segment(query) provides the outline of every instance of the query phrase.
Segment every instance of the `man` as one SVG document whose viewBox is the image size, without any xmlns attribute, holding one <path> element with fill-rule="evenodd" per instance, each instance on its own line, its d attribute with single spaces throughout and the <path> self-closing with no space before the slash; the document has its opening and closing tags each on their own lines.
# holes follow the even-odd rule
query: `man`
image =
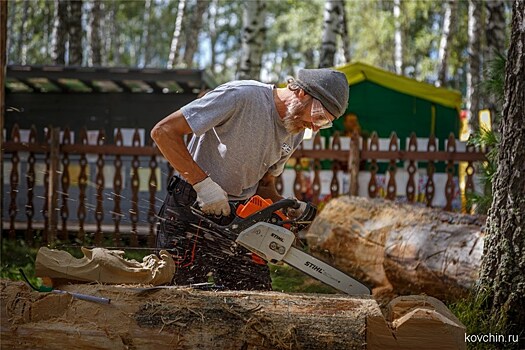
<svg viewBox="0 0 525 350">
<path fill-rule="evenodd" d="M 164 118 L 152 129 L 151 134 L 159 149 L 177 173 L 170 182 L 165 203 L 159 213 L 160 220 L 156 247 L 171 250 L 178 268 L 173 281 L 178 285 L 207 282 L 211 277 L 216 284 L 235 290 L 271 290 L 271 279 L 266 264 L 255 263 L 247 250 L 241 247 L 234 248 L 218 236 L 202 228 L 190 208 L 196 202 L 204 214 L 222 218 L 221 224 L 229 223 L 232 217 L 229 201 L 243 202 L 256 194 L 274 201 L 281 199 L 275 188 L 275 178 L 281 174 L 288 159 L 303 139 L 304 129 L 309 128 L 314 131 L 331 126 L 333 120 L 343 114 L 347 106 L 349 90 L 346 78 L 342 73 L 328 69 L 303 69 L 298 72 L 297 79 L 290 78 L 287 87 L 281 88 L 255 81 L 234 81 L 222 85 Z M 301 207 L 286 214 L 291 217 L 299 217 L 306 207 L 306 203 L 301 203 Z M 183 142 L 183 135 L 194 134 L 188 146 Z"/>
</svg>

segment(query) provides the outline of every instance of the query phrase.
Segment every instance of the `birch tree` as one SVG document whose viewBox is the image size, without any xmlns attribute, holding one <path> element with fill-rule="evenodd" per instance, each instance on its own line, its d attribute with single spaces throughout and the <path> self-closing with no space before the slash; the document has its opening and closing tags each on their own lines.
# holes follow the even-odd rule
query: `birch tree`
<svg viewBox="0 0 525 350">
<path fill-rule="evenodd" d="M 340 0 L 341 2 L 341 7 L 342 11 L 340 24 L 341 28 L 340 32 L 341 34 L 341 39 L 343 48 L 343 52 L 344 56 L 346 62 L 350 62 L 352 57 L 351 52 L 351 44 L 350 46 L 351 39 L 349 35 L 348 28 L 348 22 L 346 12 L 346 8 L 344 0 Z"/>
<path fill-rule="evenodd" d="M 487 11 L 485 30 L 486 44 L 486 48 L 484 56 L 486 64 L 489 65 L 496 59 L 498 54 L 504 54 L 505 49 L 506 37 L 505 2 L 502 0 L 485 1 L 485 7 Z M 500 112 L 501 107 L 498 109 L 498 102 L 493 95 L 489 94 L 487 101 L 488 106 L 493 116 L 492 121 L 495 125 L 496 117 Z"/>
<path fill-rule="evenodd" d="M 525 325 L 525 169 L 525 78 L 525 0 L 516 0 L 513 5 L 512 30 L 505 71 L 505 98 L 501 122 L 501 138 L 498 157 L 498 166 L 493 187 L 493 200 L 487 221 L 484 253 L 477 292 L 479 298 L 488 312 L 486 314 L 492 327 L 491 332 L 510 335 L 523 335 L 523 325 Z"/>
<path fill-rule="evenodd" d="M 400 75 L 403 74 L 403 48 L 402 43 L 401 20 L 400 16 L 401 14 L 401 0 L 394 0 L 394 5 L 393 10 L 395 31 L 394 34 L 394 44 L 395 42 L 394 51 L 394 60 L 395 72 Z"/>
<path fill-rule="evenodd" d="M 139 55 L 138 62 L 138 66 L 142 68 L 148 64 L 149 60 L 149 48 L 151 47 L 150 42 L 150 29 L 151 25 L 150 21 L 152 8 L 152 0 L 146 0 L 144 6 L 143 26 L 143 30 L 140 39 Z"/>
<path fill-rule="evenodd" d="M 83 51 L 82 38 L 83 34 L 82 25 L 82 8 L 83 2 L 80 0 L 74 0 L 70 2 L 70 9 L 69 32 L 69 64 L 78 66 L 82 65 L 83 55 Z"/>
<path fill-rule="evenodd" d="M 469 65 L 467 75 L 467 105 L 469 112 L 469 124 L 471 131 L 477 131 L 479 128 L 478 114 L 480 105 L 480 92 L 481 70 L 481 57 L 482 53 L 481 42 L 481 11 L 482 9 L 481 0 L 469 0 L 468 37 L 468 43 Z"/>
<path fill-rule="evenodd" d="M 101 30 L 101 21 L 102 15 L 101 0 L 94 0 L 92 4 L 90 20 L 89 22 L 90 26 L 90 65 L 100 66 L 102 63 L 102 53 Z"/>
<path fill-rule="evenodd" d="M 61 65 L 65 64 L 66 45 L 68 33 L 67 34 L 68 10 L 68 3 L 65 1 L 55 0 L 55 20 L 53 30 L 53 52 L 52 56 L 54 65 L 55 64 Z"/>
<path fill-rule="evenodd" d="M 340 21 L 342 13 L 342 3 L 337 0 L 326 0 L 324 10 L 324 18 L 322 36 L 319 68 L 325 68 L 334 66 L 335 60 L 335 55 L 337 47 L 337 36 L 339 33 Z"/>
<path fill-rule="evenodd" d="M 443 19 L 442 34 L 441 36 L 438 54 L 438 78 L 436 82 L 437 87 L 445 85 L 447 81 L 448 63 L 451 45 L 450 46 L 451 39 L 455 34 L 455 30 L 457 27 L 457 21 L 458 5 L 457 0 L 449 0 L 443 4 L 445 9 Z"/>
<path fill-rule="evenodd" d="M 22 20 L 20 24 L 19 36 L 17 42 L 17 54 L 20 59 L 20 63 L 24 65 L 27 63 L 27 43 L 28 39 L 27 34 L 28 29 L 27 26 L 29 16 L 30 6 L 29 8 L 30 2 L 26 0 L 23 4 L 23 11 Z"/>
<path fill-rule="evenodd" d="M 197 0 L 194 10 L 192 12 L 190 25 L 187 26 L 186 40 L 186 44 L 183 57 L 183 62 L 187 68 L 191 68 L 193 65 L 193 60 L 198 48 L 199 39 L 199 35 L 202 29 L 202 26 L 205 14 L 207 12 L 209 5 L 209 1 L 201 1 Z"/>
<path fill-rule="evenodd" d="M 241 48 L 240 65 L 238 75 L 238 79 L 260 79 L 263 49 L 266 31 L 265 22 L 266 8 L 266 4 L 265 0 L 254 0 L 243 2 L 243 19 L 241 39 Z"/>
<path fill-rule="evenodd" d="M 168 58 L 167 67 L 168 69 L 172 69 L 176 64 L 176 62 L 180 45 L 181 30 L 184 16 L 184 11 L 186 3 L 186 0 L 179 0 L 177 11 L 177 13 L 174 30 L 170 47 L 170 50 Z"/>
</svg>

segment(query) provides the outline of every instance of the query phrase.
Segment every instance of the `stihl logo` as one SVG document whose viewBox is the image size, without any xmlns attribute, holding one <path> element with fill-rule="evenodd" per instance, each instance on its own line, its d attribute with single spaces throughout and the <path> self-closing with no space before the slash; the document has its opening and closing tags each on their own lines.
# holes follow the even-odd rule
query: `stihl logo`
<svg viewBox="0 0 525 350">
<path fill-rule="evenodd" d="M 322 273 L 320 274 L 324 273 L 324 270 L 320 267 L 306 260 L 305 265 L 306 266 L 317 272 Z"/>
<path fill-rule="evenodd" d="M 271 232 L 271 236 L 276 239 L 284 243 L 284 239 L 276 234 L 272 233 Z"/>
</svg>

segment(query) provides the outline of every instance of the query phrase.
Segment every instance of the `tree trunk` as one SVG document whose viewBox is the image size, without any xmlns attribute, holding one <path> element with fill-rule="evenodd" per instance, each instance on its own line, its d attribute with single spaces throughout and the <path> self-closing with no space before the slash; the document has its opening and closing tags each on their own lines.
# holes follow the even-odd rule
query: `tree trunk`
<svg viewBox="0 0 525 350">
<path fill-rule="evenodd" d="M 30 2 L 26 0 L 23 4 L 23 10 L 21 24 L 20 22 L 19 34 L 17 42 L 17 55 L 19 62 L 23 65 L 27 64 L 27 43 L 28 39 L 27 32 L 27 25 L 29 16 L 30 6 L 29 8 Z"/>
<path fill-rule="evenodd" d="M 184 12 L 186 0 L 179 0 L 174 30 L 170 47 L 170 50 L 167 65 L 167 69 L 172 69 L 176 65 L 180 43 L 182 23 L 184 16 Z"/>
<path fill-rule="evenodd" d="M 498 157 L 498 167 L 493 186 L 493 199 L 487 222 L 487 236 L 480 276 L 480 284 L 478 290 L 478 297 L 486 300 L 486 305 L 490 312 L 486 314 L 490 319 L 490 323 L 498 333 L 515 334 L 522 332 L 525 324 L 525 163 L 525 28 L 525 0 L 516 0 L 513 5 L 512 30 L 505 71 L 505 96 L 501 124 L 501 138 Z"/>
<path fill-rule="evenodd" d="M 480 232 L 482 223 L 481 218 L 404 204 L 397 204 L 381 199 L 370 200 L 366 198 L 342 196 L 330 201 L 309 228 L 306 236 L 309 247 L 313 253 L 373 288 L 374 295 L 378 297 L 389 297 L 396 295 L 423 293 L 446 300 L 454 300 L 467 294 L 477 278 L 483 247 L 483 240 Z"/>
<path fill-rule="evenodd" d="M 200 349 L 317 349 L 327 347 L 331 349 L 364 349 L 366 341 L 366 324 L 369 317 L 383 319 L 377 303 L 371 299 L 332 295 L 291 295 L 267 292 L 209 292 L 177 287 L 141 290 L 142 285 L 130 285 L 131 288 L 100 285 L 66 285 L 60 289 L 88 295 L 111 298 L 110 305 L 71 299 L 71 295 L 30 292 L 26 286 L 20 283 L 2 281 L 2 311 L 1 324 L 2 346 L 24 349 L 43 349 L 44 344 L 53 349 L 88 349 L 159 348 Z"/>
<path fill-rule="evenodd" d="M 485 32 L 487 45 L 485 55 L 486 69 L 490 66 L 492 61 L 496 59 L 498 54 L 505 55 L 505 43 L 507 42 L 505 12 L 505 2 L 502 0 L 494 0 L 490 1 L 485 1 L 486 15 L 486 28 Z M 492 115 L 492 121 L 498 118 L 494 116 L 501 114 L 501 101 L 498 103 L 497 97 L 492 94 L 489 94 L 487 103 Z M 496 124 L 494 129 L 498 129 Z"/>
<path fill-rule="evenodd" d="M 197 1 L 196 6 L 192 13 L 191 20 L 191 24 L 187 28 L 186 40 L 186 44 L 184 52 L 183 61 L 187 68 L 191 68 L 194 66 L 193 61 L 196 52 L 197 52 L 199 40 L 199 35 L 202 29 L 202 25 L 205 14 L 209 6 L 209 1 Z"/>
<path fill-rule="evenodd" d="M 337 0 L 326 0 L 324 10 L 324 16 L 322 40 L 321 47 L 319 68 L 326 68 L 334 66 L 335 60 L 335 55 L 337 47 L 337 38 L 342 12 L 341 2 Z"/>
<path fill-rule="evenodd" d="M 260 79 L 260 74 L 262 66 L 262 58 L 266 29 L 265 25 L 266 9 L 266 4 L 264 0 L 243 1 L 243 24 L 241 40 L 241 52 L 240 65 L 238 79 Z"/>
<path fill-rule="evenodd" d="M 345 61 L 346 63 L 350 63 L 352 58 L 351 51 L 351 47 L 350 43 L 351 43 L 350 37 L 348 31 L 348 25 L 346 13 L 346 9 L 345 2 L 344 0 L 340 0 L 341 2 L 341 11 L 342 9 L 341 18 L 341 31 L 340 29 Z"/>
<path fill-rule="evenodd" d="M 400 18 L 401 14 L 401 0 L 394 0 L 394 4 L 393 11 L 395 28 L 394 37 L 394 62 L 395 70 L 396 74 L 401 75 L 403 74 L 403 47 L 401 27 L 401 22 Z"/>
<path fill-rule="evenodd" d="M 102 66 L 102 53 L 101 30 L 101 26 L 100 24 L 102 16 L 101 1 L 99 0 L 94 0 L 92 4 L 90 23 L 91 29 L 91 33 L 90 37 L 91 45 L 90 44 L 91 52 L 91 65 L 98 66 Z"/>
<path fill-rule="evenodd" d="M 438 79 L 436 83 L 437 86 L 445 86 L 447 81 L 448 61 L 450 54 L 450 46 L 451 38 L 454 37 L 457 25 L 457 20 L 458 4 L 457 0 L 449 0 L 443 4 L 445 11 L 443 21 L 443 27 L 438 54 Z"/>
<path fill-rule="evenodd" d="M 0 313 L 0 333 L 3 347 L 21 349 L 187 349 L 316 350 L 320 349 L 341 350 L 357 349 L 384 350 L 425 349 L 465 349 L 465 328 L 439 300 L 424 296 L 412 296 L 395 299 L 387 308 L 386 321 L 375 300 L 362 297 L 351 297 L 343 295 L 291 294 L 271 292 L 217 291 L 202 291 L 181 287 L 161 287 L 145 288 L 141 285 L 69 285 L 61 287 L 62 290 L 111 299 L 110 305 L 75 299 L 69 294 L 31 292 L 22 282 L 0 281 L 0 296 L 2 306 Z"/>
<path fill-rule="evenodd" d="M 210 69 L 212 74 L 215 75 L 216 71 L 216 45 L 218 36 L 217 23 L 217 16 L 218 0 L 211 0 L 209 15 L 208 21 L 208 25 L 210 41 Z"/>
<path fill-rule="evenodd" d="M 68 1 L 55 0 L 55 11 L 56 11 L 54 27 L 53 32 L 53 58 L 54 64 L 63 65 L 65 64 L 66 43 L 68 35 L 67 31 L 68 21 Z"/>
<path fill-rule="evenodd" d="M 69 33 L 69 64 L 72 65 L 81 66 L 83 58 L 82 32 L 82 0 L 72 0 L 70 3 Z"/>
<path fill-rule="evenodd" d="M 478 131 L 479 127 L 479 120 L 478 115 L 480 104 L 480 92 L 481 70 L 481 57 L 482 53 L 481 40 L 481 11 L 482 9 L 481 0 L 469 0 L 468 38 L 469 67 L 467 74 L 467 104 L 469 112 L 469 126 L 472 132 Z"/>
</svg>

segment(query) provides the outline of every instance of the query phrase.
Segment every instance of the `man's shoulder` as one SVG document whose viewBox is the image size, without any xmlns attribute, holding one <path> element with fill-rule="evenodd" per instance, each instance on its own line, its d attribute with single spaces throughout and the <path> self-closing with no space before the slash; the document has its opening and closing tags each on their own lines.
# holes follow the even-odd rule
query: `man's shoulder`
<svg viewBox="0 0 525 350">
<path fill-rule="evenodd" d="M 254 80 L 234 80 L 229 82 L 228 82 L 221 85 L 218 87 L 227 88 L 241 87 L 258 89 L 260 88 L 265 89 L 272 89 L 274 85 L 270 84 L 261 82 Z"/>
</svg>

